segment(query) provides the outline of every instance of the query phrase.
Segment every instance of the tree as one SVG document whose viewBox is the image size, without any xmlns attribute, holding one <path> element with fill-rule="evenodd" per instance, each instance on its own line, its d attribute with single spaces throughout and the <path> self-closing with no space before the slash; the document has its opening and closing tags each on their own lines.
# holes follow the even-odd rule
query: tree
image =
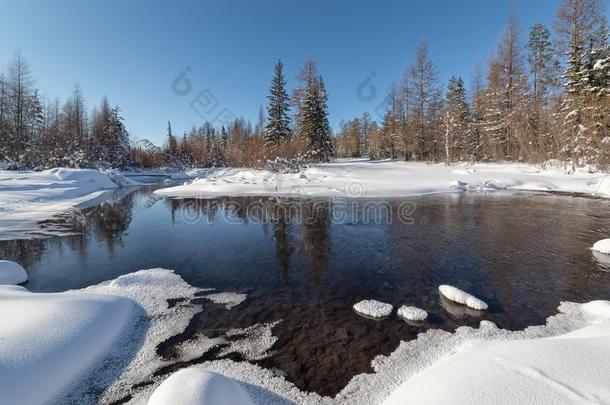
<svg viewBox="0 0 610 405">
<path fill-rule="evenodd" d="M 598 161 L 600 157 L 600 143 L 598 126 L 595 121 L 596 111 L 591 115 L 589 109 L 593 100 L 588 92 L 591 66 L 587 69 L 586 64 L 587 48 L 594 48 L 605 38 L 599 38 L 599 34 L 605 24 L 602 11 L 602 6 L 600 0 L 564 0 L 557 12 L 555 27 L 559 48 L 567 54 L 564 73 L 564 84 L 566 93 L 559 114 L 562 130 L 562 156 L 579 160 Z"/>
<path fill-rule="evenodd" d="M 288 116 L 289 106 L 289 101 L 286 89 L 286 81 L 283 74 L 283 65 L 280 59 L 275 66 L 275 73 L 268 98 L 269 102 L 267 111 L 268 117 L 264 132 L 264 136 L 265 146 L 270 147 L 276 146 L 282 141 L 290 137 L 290 121 Z"/>
<path fill-rule="evenodd" d="M 171 123 L 172 122 L 168 121 L 167 136 L 167 149 L 168 153 L 172 156 L 176 156 L 178 149 L 178 145 L 176 137 L 174 136 L 172 130 Z"/>
<path fill-rule="evenodd" d="M 465 157 L 468 141 L 467 137 L 468 131 L 469 108 L 466 98 L 466 92 L 462 78 L 457 76 L 453 76 L 450 78 L 446 97 L 445 142 L 445 160 L 450 161 L 457 157 L 461 159 Z"/>
<path fill-rule="evenodd" d="M 437 112 L 438 100 L 440 97 L 440 90 L 438 86 L 438 75 L 436 67 L 430 59 L 428 53 L 428 48 L 426 42 L 421 42 L 417 48 L 415 62 L 409 69 L 409 73 L 411 93 L 412 111 L 416 154 L 419 159 L 435 159 L 434 153 L 435 135 L 432 131 L 431 124 L 434 119 Z"/>
<path fill-rule="evenodd" d="M 524 61 L 519 40 L 517 20 L 515 14 L 511 13 L 504 33 L 497 47 L 496 53 L 490 64 L 488 76 L 487 107 L 487 113 L 485 119 L 485 130 L 490 138 L 491 143 L 495 146 L 494 154 L 497 159 L 514 158 L 513 154 L 519 152 L 519 146 L 525 132 L 520 130 L 520 123 L 524 122 L 523 115 L 526 111 L 525 104 L 527 89 L 527 82 L 524 67 Z"/>
<path fill-rule="evenodd" d="M 320 76 L 311 80 L 307 87 L 304 100 L 302 122 L 302 134 L 309 140 L 309 152 L 314 160 L 323 161 L 327 161 L 334 153 L 334 148 L 332 142 L 330 126 L 328 120 L 327 95 L 324 83 L 322 77 Z"/>
</svg>

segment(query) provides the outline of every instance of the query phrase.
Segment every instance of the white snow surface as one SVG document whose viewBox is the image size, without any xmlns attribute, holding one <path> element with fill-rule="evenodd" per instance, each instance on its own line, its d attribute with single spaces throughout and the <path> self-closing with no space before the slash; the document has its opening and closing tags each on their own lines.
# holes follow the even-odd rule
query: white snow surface
<svg viewBox="0 0 610 405">
<path fill-rule="evenodd" d="M 401 306 L 398 310 L 398 315 L 403 318 L 410 321 L 420 322 L 425 320 L 429 314 L 424 310 L 416 307 L 410 306 Z"/>
<path fill-rule="evenodd" d="M 118 184 L 111 178 L 120 179 L 120 175 L 87 169 L 76 169 L 57 168 L 39 172 L 29 171 L 0 171 L 0 239 L 12 239 L 16 233 L 43 233 L 38 226 L 38 222 L 47 220 L 94 200 L 98 199 L 108 190 L 117 188 Z"/>
<path fill-rule="evenodd" d="M 17 263 L 10 261 L 4 260 L 0 260 L 0 285 L 15 285 L 25 283 L 28 279 L 27 273 L 23 267 Z"/>
<path fill-rule="evenodd" d="M 195 367 L 178 371 L 165 380 L 153 393 L 148 401 L 148 405 L 170 405 L 174 404 L 185 405 L 254 405 L 248 393 L 237 381 L 217 373 L 208 371 L 199 367 Z"/>
<path fill-rule="evenodd" d="M 610 255 L 610 239 L 604 239 L 594 243 L 592 250 L 605 254 Z"/>
<path fill-rule="evenodd" d="M 56 397 L 96 366 L 97 362 L 111 352 L 137 312 L 135 303 L 123 297 L 78 291 L 42 294 L 32 293 L 20 286 L 0 286 L 0 402 L 23 405 L 44 403 Z"/>
<path fill-rule="evenodd" d="M 374 161 L 341 159 L 330 163 L 314 165 L 298 173 L 275 173 L 270 171 L 242 168 L 220 169 L 210 173 L 205 177 L 183 185 L 156 190 L 155 194 L 174 197 L 212 198 L 222 196 L 258 195 L 340 197 L 401 197 L 434 193 L 503 189 L 512 190 L 572 192 L 610 197 L 610 179 L 603 173 L 591 173 L 582 168 L 570 174 L 559 165 L 543 167 L 533 165 L 508 163 L 494 164 L 457 164 L 451 165 L 393 161 Z"/>
<path fill-rule="evenodd" d="M 230 292 L 220 292 L 206 295 L 203 297 L 215 303 L 223 305 L 228 309 L 230 309 L 240 304 L 247 299 L 247 294 L 242 293 Z"/>
<path fill-rule="evenodd" d="M 384 303 L 376 300 L 363 300 L 353 305 L 353 309 L 358 313 L 365 316 L 375 318 L 383 318 L 388 316 L 392 313 L 393 307 L 391 304 Z"/>
<path fill-rule="evenodd" d="M 443 296 L 451 301 L 468 306 L 470 308 L 477 310 L 485 310 L 489 307 L 485 302 L 468 293 L 457 288 L 453 286 L 447 285 L 442 285 L 438 287 L 440 292 Z"/>
</svg>

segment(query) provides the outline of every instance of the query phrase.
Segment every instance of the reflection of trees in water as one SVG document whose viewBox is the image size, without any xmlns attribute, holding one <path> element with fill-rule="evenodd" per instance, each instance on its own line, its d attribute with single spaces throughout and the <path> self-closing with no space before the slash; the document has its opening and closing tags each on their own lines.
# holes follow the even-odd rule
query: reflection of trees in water
<svg viewBox="0 0 610 405">
<path fill-rule="evenodd" d="M 279 198 L 257 197 L 236 197 L 232 198 L 202 199 L 179 199 L 167 200 L 171 211 L 172 221 L 178 221 L 186 223 L 198 223 L 202 222 L 213 223 L 224 222 L 230 224 L 261 224 L 266 235 L 268 227 L 272 228 L 272 238 L 275 244 L 278 263 L 286 280 L 292 261 L 292 255 L 296 249 L 310 263 L 313 276 L 315 280 L 319 280 L 321 270 L 325 265 L 330 254 L 329 230 L 331 222 L 332 204 L 327 200 L 299 200 Z M 300 238 L 295 237 L 294 233 L 300 229 Z"/>
<path fill-rule="evenodd" d="M 112 254 L 115 246 L 123 243 L 122 239 L 131 221 L 135 197 L 149 196 L 151 192 L 135 190 L 117 201 L 103 203 L 97 206 L 74 212 L 69 215 L 64 215 L 58 220 L 65 235 L 36 239 L 27 239 L 0 241 L 0 255 L 2 259 L 15 261 L 25 266 L 26 268 L 39 261 L 47 249 L 51 248 L 61 251 L 65 245 L 77 253 L 83 254 L 88 245 L 92 240 L 105 241 L 110 254 Z M 54 221 L 46 221 L 49 226 Z"/>
</svg>

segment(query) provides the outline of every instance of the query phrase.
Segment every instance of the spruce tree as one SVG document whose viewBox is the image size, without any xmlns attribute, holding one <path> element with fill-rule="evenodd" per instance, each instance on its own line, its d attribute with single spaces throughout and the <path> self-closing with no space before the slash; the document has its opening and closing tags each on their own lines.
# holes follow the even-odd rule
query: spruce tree
<svg viewBox="0 0 610 405">
<path fill-rule="evenodd" d="M 280 59 L 275 66 L 275 73 L 268 98 L 269 104 L 267 109 L 268 117 L 263 134 L 264 136 L 265 146 L 270 147 L 278 145 L 283 140 L 289 138 L 290 134 L 290 122 L 288 114 L 289 106 L 289 98 L 286 89 L 286 81 L 283 74 L 283 65 Z"/>
<path fill-rule="evenodd" d="M 306 91 L 303 104 L 301 128 L 302 134 L 309 140 L 309 152 L 314 160 L 323 161 L 328 161 L 330 157 L 334 154 L 330 127 L 328 119 L 327 102 L 327 95 L 324 83 L 321 77 L 317 77 L 309 81 Z"/>
</svg>

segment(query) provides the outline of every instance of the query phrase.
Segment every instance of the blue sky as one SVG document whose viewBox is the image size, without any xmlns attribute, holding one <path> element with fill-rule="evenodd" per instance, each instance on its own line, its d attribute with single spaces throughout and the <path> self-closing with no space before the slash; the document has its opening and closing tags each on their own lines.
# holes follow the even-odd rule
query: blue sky
<svg viewBox="0 0 610 405">
<path fill-rule="evenodd" d="M 298 1 L 294 0 L 254 1 L 243 0 L 187 1 L 126 0 L 86 1 L 73 0 L 31 1 L 0 0 L 0 65 L 5 67 L 18 49 L 31 65 L 38 89 L 47 96 L 67 98 L 76 81 L 80 83 L 89 105 L 98 104 L 105 93 L 112 104 L 120 104 L 131 136 L 163 142 L 168 118 L 178 134 L 207 118 L 211 120 L 226 111 L 255 121 L 260 106 L 265 104 L 274 64 L 279 57 L 284 61 L 289 88 L 293 87 L 299 68 L 308 57 L 315 59 L 327 85 L 331 125 L 336 129 L 340 121 L 376 108 L 392 80 L 398 79 L 412 59 L 418 42 L 425 38 L 444 82 L 453 74 L 462 75 L 468 83 L 477 59 L 485 66 L 502 31 L 511 6 L 517 13 L 525 40 L 529 26 L 540 20 L 551 25 L 559 0 L 382 1 L 326 0 Z M 181 96 L 172 90 L 172 81 L 188 67 L 191 92 Z M 357 88 L 370 74 L 378 95 L 370 101 L 357 96 Z M 194 99 L 199 101 L 199 114 L 190 106 Z M 203 107 L 206 94 L 213 101 Z"/>
</svg>

